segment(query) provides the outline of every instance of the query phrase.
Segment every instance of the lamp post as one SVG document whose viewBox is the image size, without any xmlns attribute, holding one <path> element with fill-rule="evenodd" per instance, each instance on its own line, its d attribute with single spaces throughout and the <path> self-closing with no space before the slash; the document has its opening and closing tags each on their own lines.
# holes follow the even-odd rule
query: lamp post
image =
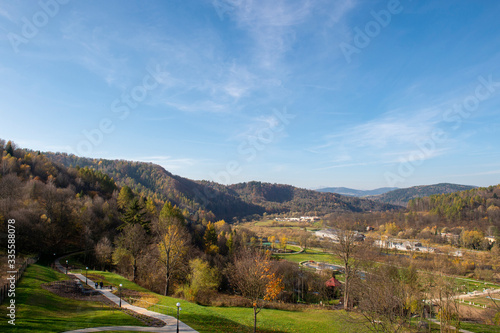
<svg viewBox="0 0 500 333">
<path fill-rule="evenodd" d="M 181 310 L 180 305 L 182 305 L 178 302 L 177 304 L 176 302 L 177 310 L 177 331 L 175 332 L 179 333 L 179 311 Z"/>
<path fill-rule="evenodd" d="M 66 260 L 66 274 L 68 274 L 68 260 Z"/>
<path fill-rule="evenodd" d="M 119 284 L 119 299 L 120 299 L 119 303 L 119 307 L 121 307 L 121 303 L 122 291 L 122 284 Z"/>
<path fill-rule="evenodd" d="M 87 283 L 88 279 L 88 267 L 86 267 L 86 285 L 88 285 L 88 281 Z"/>
</svg>

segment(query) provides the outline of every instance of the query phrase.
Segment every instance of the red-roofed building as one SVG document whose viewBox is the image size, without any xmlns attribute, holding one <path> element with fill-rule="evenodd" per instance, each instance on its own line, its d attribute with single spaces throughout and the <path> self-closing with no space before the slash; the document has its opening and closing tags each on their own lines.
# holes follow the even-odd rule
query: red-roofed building
<svg viewBox="0 0 500 333">
<path fill-rule="evenodd" d="M 330 287 L 335 287 L 333 288 L 340 287 L 342 285 L 340 281 L 339 281 L 334 277 L 333 277 L 324 283 L 327 285 L 325 286 Z"/>
</svg>

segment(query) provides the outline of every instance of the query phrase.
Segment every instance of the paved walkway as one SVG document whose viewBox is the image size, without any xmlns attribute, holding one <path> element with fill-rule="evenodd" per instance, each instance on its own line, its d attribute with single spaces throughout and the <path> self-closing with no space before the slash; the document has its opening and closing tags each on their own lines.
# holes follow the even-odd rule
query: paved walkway
<svg viewBox="0 0 500 333">
<path fill-rule="evenodd" d="M 440 321 L 439 320 L 430 318 L 429 320 L 439 325 L 441 325 Z M 464 333 L 474 333 L 474 332 L 463 329 L 460 329 L 459 332 Z M 449 326 L 450 329 L 455 330 L 456 330 L 456 328 L 452 326 Z"/>
<path fill-rule="evenodd" d="M 81 329 L 64 332 L 64 333 L 75 332 L 87 332 L 114 331 L 129 331 L 152 332 L 176 332 L 177 328 L 177 319 L 174 317 L 148 310 L 143 308 L 132 305 L 122 299 L 121 302 L 121 307 L 128 309 L 143 315 L 161 320 L 166 324 L 164 327 L 153 327 L 131 326 L 112 326 L 100 327 Z M 87 283 L 90 287 L 98 291 L 118 306 L 120 303 L 120 298 L 112 293 L 110 290 L 102 289 L 95 289 L 95 282 L 87 278 Z M 199 333 L 187 325 L 179 321 L 179 332 L 184 332 Z M 56 259 L 55 264 L 58 270 L 64 273 L 66 272 L 66 268 L 59 263 L 61 258 Z M 72 274 L 84 283 L 85 283 L 86 279 L 83 274 L 67 272 Z"/>
</svg>

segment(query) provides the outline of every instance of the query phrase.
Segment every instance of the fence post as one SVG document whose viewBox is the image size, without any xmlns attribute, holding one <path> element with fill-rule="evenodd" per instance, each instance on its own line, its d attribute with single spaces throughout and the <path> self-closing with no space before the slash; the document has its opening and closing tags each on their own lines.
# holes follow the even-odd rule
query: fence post
<svg viewBox="0 0 500 333">
<path fill-rule="evenodd" d="M 17 287 L 19 281 L 28 265 L 36 262 L 38 259 L 33 258 L 29 258 L 21 265 L 20 269 L 16 271 L 15 276 L 15 284 Z M 8 284 L 4 284 L 3 287 L 0 287 L 0 305 L 6 298 L 7 294 Z"/>
</svg>

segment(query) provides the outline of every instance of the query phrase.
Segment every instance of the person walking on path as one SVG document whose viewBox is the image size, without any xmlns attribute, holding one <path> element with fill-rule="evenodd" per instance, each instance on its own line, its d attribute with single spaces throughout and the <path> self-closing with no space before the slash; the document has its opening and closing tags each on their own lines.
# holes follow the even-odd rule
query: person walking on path
<svg viewBox="0 0 500 333">
<path fill-rule="evenodd" d="M 98 289 L 98 282 L 95 282 L 95 289 Z"/>
<path fill-rule="evenodd" d="M 101 281 L 100 284 L 100 289 L 103 289 L 103 281 Z"/>
</svg>

